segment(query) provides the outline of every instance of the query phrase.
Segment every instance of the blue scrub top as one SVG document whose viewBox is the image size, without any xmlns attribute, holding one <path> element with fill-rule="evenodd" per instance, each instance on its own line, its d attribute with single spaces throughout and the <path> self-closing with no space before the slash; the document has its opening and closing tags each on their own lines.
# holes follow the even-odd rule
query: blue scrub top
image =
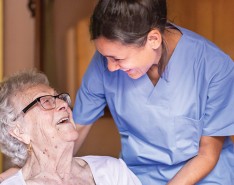
<svg viewBox="0 0 234 185">
<path fill-rule="evenodd" d="M 128 166 L 140 179 L 144 185 L 165 184 L 183 167 L 186 162 L 198 154 L 199 147 L 199 143 L 201 136 L 227 136 L 234 135 L 234 64 L 230 57 L 224 53 L 216 46 L 212 43 L 204 38 L 190 31 L 183 28 L 177 27 L 183 34 L 174 51 L 164 73 L 155 87 L 146 74 L 138 79 L 132 79 L 126 73 L 121 70 L 113 72 L 108 71 L 107 66 L 107 60 L 100 53 L 96 52 L 83 79 L 82 84 L 77 94 L 73 114 L 75 122 L 82 124 L 89 124 L 94 122 L 103 115 L 105 106 L 108 105 L 114 120 L 118 128 L 121 138 L 122 147 L 121 156 Z M 219 160 L 214 170 L 198 184 L 213 185 L 217 184 L 230 185 L 234 182 L 234 146 L 229 137 L 227 137 Z"/>
</svg>

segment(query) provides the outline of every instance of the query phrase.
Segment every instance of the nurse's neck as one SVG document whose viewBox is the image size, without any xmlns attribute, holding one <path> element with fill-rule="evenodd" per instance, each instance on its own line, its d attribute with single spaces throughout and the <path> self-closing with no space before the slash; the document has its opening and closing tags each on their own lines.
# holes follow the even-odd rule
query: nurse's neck
<svg viewBox="0 0 234 185">
<path fill-rule="evenodd" d="M 155 64 L 154 65 L 153 64 L 149 70 L 148 70 L 147 74 L 149 78 L 154 86 L 156 85 L 160 77 L 159 73 L 158 72 L 158 66 L 159 65 Z"/>
<path fill-rule="evenodd" d="M 182 35 L 182 33 L 176 28 L 172 28 L 174 29 L 167 29 L 164 34 L 164 41 L 166 44 L 167 50 L 167 54 L 166 61 L 164 61 L 164 65 L 168 65 L 167 64 L 175 49 Z M 158 66 L 157 64 L 153 64 L 149 70 L 148 70 L 147 74 L 149 78 L 154 86 L 158 83 L 160 76 L 158 70 Z"/>
</svg>

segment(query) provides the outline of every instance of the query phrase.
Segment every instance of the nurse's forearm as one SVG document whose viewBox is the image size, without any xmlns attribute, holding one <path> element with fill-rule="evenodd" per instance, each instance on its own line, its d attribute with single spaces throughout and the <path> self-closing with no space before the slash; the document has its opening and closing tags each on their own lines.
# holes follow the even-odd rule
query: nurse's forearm
<svg viewBox="0 0 234 185">
<path fill-rule="evenodd" d="M 168 184 L 169 185 L 193 185 L 197 183 L 211 171 L 215 165 L 214 161 L 212 161 L 202 156 L 198 156 L 196 157 L 195 157 L 186 164 L 176 175 Z"/>
<path fill-rule="evenodd" d="M 193 185 L 197 183 L 203 178 L 209 174 L 215 166 L 219 158 L 221 150 L 222 150 L 222 146 L 224 142 L 225 137 L 215 137 L 203 136 L 200 142 L 200 146 L 198 155 L 189 161 L 188 162 L 175 176 L 168 184 L 169 185 Z"/>
<path fill-rule="evenodd" d="M 77 153 L 79 149 L 82 145 L 89 132 L 91 128 L 92 124 L 86 126 L 78 124 L 76 124 L 76 127 L 79 133 L 79 136 L 76 142 L 75 143 L 74 150 L 73 154 L 76 155 L 76 153 Z"/>
<path fill-rule="evenodd" d="M 0 183 L 4 180 L 8 178 L 13 175 L 19 171 L 19 168 L 15 167 L 13 167 L 5 171 L 0 174 Z"/>
</svg>

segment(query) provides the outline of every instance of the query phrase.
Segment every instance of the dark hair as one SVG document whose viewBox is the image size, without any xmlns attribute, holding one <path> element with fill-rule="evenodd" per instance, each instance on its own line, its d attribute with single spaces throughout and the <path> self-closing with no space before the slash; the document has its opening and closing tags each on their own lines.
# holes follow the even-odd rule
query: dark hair
<svg viewBox="0 0 234 185">
<path fill-rule="evenodd" d="M 90 20 L 90 30 L 91 40 L 94 40 L 102 36 L 110 40 L 120 41 L 123 44 L 134 44 L 139 47 L 144 45 L 146 41 L 148 33 L 152 30 L 156 28 L 163 34 L 167 24 L 167 9 L 166 0 L 99 0 L 95 8 Z M 159 62 L 159 74 L 161 74 L 165 66 L 164 61 L 167 53 L 164 41 L 162 43 L 163 51 L 164 51 Z"/>
<path fill-rule="evenodd" d="M 157 28 L 159 29 L 161 33 L 164 31 L 166 25 L 167 19 L 167 13 L 166 0 L 99 0 L 95 8 L 92 17 L 91 15 L 90 26 L 91 40 L 97 39 L 98 37 L 103 36 L 108 39 L 120 41 L 124 44 L 135 44 L 140 46 L 145 44 L 146 39 L 148 34 L 152 29 Z"/>
</svg>

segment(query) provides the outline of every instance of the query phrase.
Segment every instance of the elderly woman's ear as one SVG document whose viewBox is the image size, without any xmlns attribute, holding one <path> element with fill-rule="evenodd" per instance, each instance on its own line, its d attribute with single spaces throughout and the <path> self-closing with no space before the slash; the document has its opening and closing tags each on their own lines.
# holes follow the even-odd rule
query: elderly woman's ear
<svg viewBox="0 0 234 185">
<path fill-rule="evenodd" d="M 18 124 L 16 124 L 16 126 L 9 131 L 10 135 L 21 141 L 26 144 L 29 144 L 30 142 L 30 136 L 23 131 L 22 127 Z"/>
</svg>

